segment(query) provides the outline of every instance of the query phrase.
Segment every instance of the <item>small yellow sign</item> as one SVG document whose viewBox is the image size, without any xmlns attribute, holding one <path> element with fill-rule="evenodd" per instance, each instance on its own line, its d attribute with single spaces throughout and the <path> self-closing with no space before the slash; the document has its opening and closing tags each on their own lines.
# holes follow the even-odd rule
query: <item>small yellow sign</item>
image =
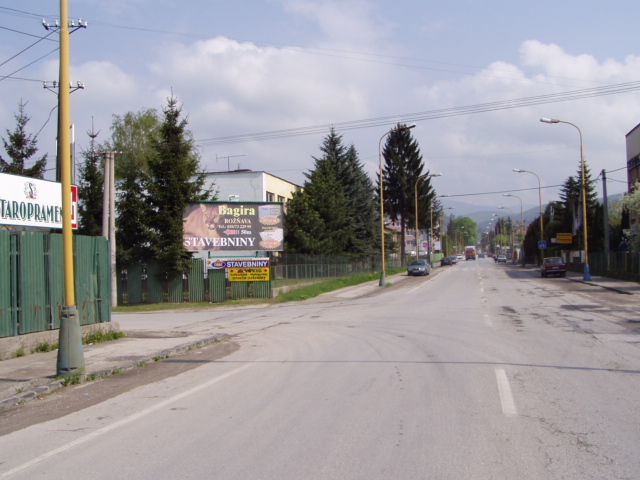
<svg viewBox="0 0 640 480">
<path fill-rule="evenodd" d="M 270 277 L 270 268 L 228 268 L 229 281 L 234 281 L 238 282 L 243 281 L 269 281 Z"/>
<path fill-rule="evenodd" d="M 569 233 L 557 233 L 556 235 L 557 243 L 561 243 L 568 244 L 573 243 L 573 234 Z"/>
</svg>

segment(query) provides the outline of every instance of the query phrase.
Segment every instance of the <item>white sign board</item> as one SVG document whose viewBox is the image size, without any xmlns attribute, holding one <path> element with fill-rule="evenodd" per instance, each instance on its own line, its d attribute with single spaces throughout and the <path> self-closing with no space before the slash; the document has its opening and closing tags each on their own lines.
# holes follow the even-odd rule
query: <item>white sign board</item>
<svg viewBox="0 0 640 480">
<path fill-rule="evenodd" d="M 0 225 L 9 225 L 48 228 L 62 228 L 62 206 L 61 183 L 16 175 L 0 173 Z M 77 228 L 77 187 L 73 186 L 70 193 L 72 202 L 72 228 Z"/>
</svg>

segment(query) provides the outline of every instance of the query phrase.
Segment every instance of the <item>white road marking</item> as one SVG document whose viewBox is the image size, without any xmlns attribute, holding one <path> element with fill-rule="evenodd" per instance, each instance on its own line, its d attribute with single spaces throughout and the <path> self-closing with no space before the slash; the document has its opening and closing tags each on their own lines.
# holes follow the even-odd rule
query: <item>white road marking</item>
<svg viewBox="0 0 640 480">
<path fill-rule="evenodd" d="M 484 314 L 485 325 L 486 324 L 488 326 L 493 327 L 493 323 L 490 316 L 488 314 Z"/>
<path fill-rule="evenodd" d="M 174 396 L 166 399 L 155 405 L 113 423 L 77 439 L 49 452 L 45 453 L 34 459 L 26 463 L 1 474 L 0 479 L 5 479 L 17 473 L 25 470 L 39 463 L 69 450 L 86 442 L 130 423 L 158 410 L 161 409 L 174 402 L 213 385 L 242 371 L 254 364 L 247 364 L 243 366 Z"/>
<path fill-rule="evenodd" d="M 505 370 L 500 368 L 496 368 L 495 371 L 503 413 L 506 417 L 514 417 L 518 415 L 511 389 Z"/>
</svg>

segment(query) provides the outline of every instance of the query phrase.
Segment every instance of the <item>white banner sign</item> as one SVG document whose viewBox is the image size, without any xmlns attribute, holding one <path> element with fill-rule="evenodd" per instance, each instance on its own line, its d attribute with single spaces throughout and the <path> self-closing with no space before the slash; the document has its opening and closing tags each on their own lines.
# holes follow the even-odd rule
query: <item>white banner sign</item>
<svg viewBox="0 0 640 480">
<path fill-rule="evenodd" d="M 0 225 L 10 225 L 49 228 L 62 228 L 62 200 L 60 183 L 16 175 L 0 173 Z M 77 187 L 72 186 L 70 192 L 72 203 L 72 228 L 77 228 Z"/>
</svg>

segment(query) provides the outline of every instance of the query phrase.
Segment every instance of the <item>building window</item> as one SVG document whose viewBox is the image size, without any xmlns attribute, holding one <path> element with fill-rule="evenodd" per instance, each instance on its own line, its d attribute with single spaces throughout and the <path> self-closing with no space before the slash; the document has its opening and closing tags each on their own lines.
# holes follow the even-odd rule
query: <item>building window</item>
<svg viewBox="0 0 640 480">
<path fill-rule="evenodd" d="M 268 192 L 266 192 L 266 201 L 270 202 L 274 202 L 275 201 L 275 197 L 274 193 Z"/>
<path fill-rule="evenodd" d="M 278 202 L 283 203 L 285 202 L 285 197 L 283 196 L 278 195 Z"/>
</svg>

